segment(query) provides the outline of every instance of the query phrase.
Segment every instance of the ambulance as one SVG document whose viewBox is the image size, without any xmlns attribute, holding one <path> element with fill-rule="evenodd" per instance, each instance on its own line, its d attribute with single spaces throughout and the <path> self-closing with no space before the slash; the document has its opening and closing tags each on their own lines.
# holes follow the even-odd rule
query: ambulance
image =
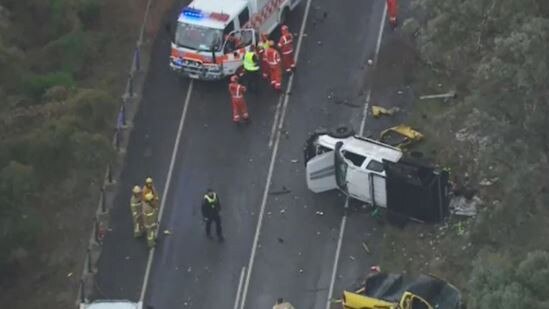
<svg viewBox="0 0 549 309">
<path fill-rule="evenodd" d="M 188 78 L 204 80 L 218 80 L 233 74 L 241 67 L 244 55 L 251 45 L 255 45 L 258 41 L 260 32 L 270 34 L 277 26 L 285 22 L 288 15 L 302 0 L 194 0 L 187 6 L 181 9 L 176 24 L 170 24 L 168 28 L 172 37 L 169 65 L 172 70 Z"/>
</svg>

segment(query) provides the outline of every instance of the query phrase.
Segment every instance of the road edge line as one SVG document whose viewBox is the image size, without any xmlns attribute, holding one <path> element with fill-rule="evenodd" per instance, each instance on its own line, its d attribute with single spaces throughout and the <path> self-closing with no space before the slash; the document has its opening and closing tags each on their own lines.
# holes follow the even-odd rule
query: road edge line
<svg viewBox="0 0 549 309">
<path fill-rule="evenodd" d="M 332 273 L 329 287 L 328 292 L 327 302 L 326 309 L 330 309 L 332 296 L 336 278 L 341 250 L 345 229 L 347 220 L 347 216 L 346 212 L 348 208 L 349 204 L 349 197 L 347 197 L 345 201 L 344 208 L 345 212 L 341 220 L 340 228 L 334 261 L 332 269 Z"/>
<path fill-rule="evenodd" d="M 387 4 L 385 1 L 378 36 L 372 67 L 372 72 L 373 72 L 377 64 L 379 54 L 382 40 L 387 13 Z M 370 103 L 372 91 L 372 87 L 369 87 L 364 107 L 362 114 L 362 118 L 359 132 L 363 137 L 367 117 L 368 113 L 368 108 Z"/>
<path fill-rule="evenodd" d="M 328 291 L 327 303 L 326 304 L 326 309 L 330 309 L 331 305 L 331 301 L 333 296 L 333 291 L 337 274 L 339 259 L 341 252 L 341 248 L 346 226 L 347 218 L 347 214 L 345 213 L 342 218 L 340 227 L 340 231 L 334 260 L 334 264 L 332 270 L 332 274 Z M 383 35 L 387 12 L 387 5 L 385 1 L 384 5 L 376 44 L 376 48 L 373 61 L 372 69 L 375 69 L 377 62 L 380 50 L 381 43 Z M 371 97 L 372 87 L 369 87 L 368 93 L 365 101 L 360 128 L 360 135 L 364 134 L 365 125 L 368 113 L 368 109 Z M 349 197 L 347 197 L 344 207 L 345 211 L 347 211 L 349 204 Z"/>
<path fill-rule="evenodd" d="M 277 155 L 278 147 L 280 140 L 280 129 L 283 125 L 289 100 L 289 94 L 293 86 L 294 74 L 292 74 L 289 79 L 288 85 L 284 97 L 284 102 L 282 106 L 282 110 L 279 124 L 271 156 L 271 159 L 261 205 L 253 243 L 247 270 L 246 278 L 242 294 L 241 304 L 239 308 L 243 309 L 246 303 L 247 293 L 252 272 L 260 233 L 264 215 L 269 190 L 272 176 Z M 307 0 L 307 2 L 300 30 L 299 39 L 296 47 L 295 60 L 296 64 L 298 63 L 298 59 L 304 37 L 303 38 L 312 0 Z"/>
<path fill-rule="evenodd" d="M 158 222 L 161 222 L 163 212 L 170 186 L 173 170 L 177 156 L 180 141 L 183 129 L 190 100 L 194 84 L 191 78 L 185 100 L 181 118 L 180 120 L 178 129 L 170 163 L 163 192 L 162 199 L 159 211 Z M 148 285 L 149 278 L 155 251 L 156 247 L 154 247 L 149 250 L 149 253 L 146 267 L 140 296 L 140 302 L 144 302 L 145 297 Z"/>
<path fill-rule="evenodd" d="M 244 265 L 241 270 L 237 291 L 233 308 L 236 309 L 238 309 L 238 306 L 240 302 L 240 297 L 242 293 L 242 288 L 245 272 L 246 274 L 246 268 Z"/>
</svg>

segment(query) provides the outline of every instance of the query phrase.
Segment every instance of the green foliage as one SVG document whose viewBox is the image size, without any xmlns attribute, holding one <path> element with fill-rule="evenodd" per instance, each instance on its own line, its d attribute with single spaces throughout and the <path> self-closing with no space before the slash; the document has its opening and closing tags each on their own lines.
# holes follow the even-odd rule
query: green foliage
<svg viewBox="0 0 549 309">
<path fill-rule="evenodd" d="M 471 276 L 469 288 L 469 299 L 468 308 L 500 308 L 504 309 L 523 308 L 539 308 L 538 304 L 546 300 L 549 280 L 549 253 L 545 251 L 535 251 L 527 254 L 526 258 L 519 262 L 519 266 L 515 267 L 512 263 L 513 259 L 505 256 L 494 254 L 484 254 L 480 256 L 474 261 Z"/>
<path fill-rule="evenodd" d="M 415 15 L 426 17 L 410 23 L 420 24 L 416 42 L 422 58 L 439 72 L 443 72 L 449 80 L 460 87 L 461 100 L 436 117 L 442 130 L 453 132 L 465 130 L 468 136 L 445 159 L 451 158 L 455 164 L 454 169 L 463 175 L 466 171 L 473 187 L 482 179 L 496 179 L 495 184 L 481 190 L 482 197 L 488 206 L 481 211 L 471 232 L 471 239 L 477 246 L 497 250 L 501 255 L 485 255 L 475 260 L 470 278 L 470 308 L 537 308 L 546 307 L 549 293 L 549 254 L 545 251 L 531 251 L 538 249 L 547 250 L 547 243 L 544 237 L 549 222 L 547 176 L 549 169 L 549 123 L 546 118 L 549 113 L 549 97 L 546 90 L 549 76 L 549 3 L 543 0 L 465 0 L 457 2 L 452 0 L 414 0 Z M 451 143 L 443 142 L 438 147 L 444 153 Z M 522 261 L 514 257 L 525 257 L 525 252 L 530 252 Z"/>
<path fill-rule="evenodd" d="M 81 129 L 91 132 L 105 130 L 105 128 L 111 128 L 114 121 L 113 114 L 117 105 L 113 98 L 104 92 L 91 90 L 84 90 L 77 94 L 71 103 L 73 107 L 74 114 L 80 119 Z"/>
<path fill-rule="evenodd" d="M 0 266 L 8 262 L 9 256 L 11 252 L 10 248 L 17 246 L 24 246 L 28 244 L 33 240 L 35 233 L 39 227 L 38 223 L 34 219 L 30 208 L 38 183 L 34 176 L 32 167 L 19 163 L 15 161 L 11 161 L 0 170 Z"/>
<path fill-rule="evenodd" d="M 24 84 L 23 88 L 26 93 L 36 99 L 40 98 L 46 91 L 48 89 L 55 86 L 63 86 L 68 88 L 73 87 L 75 83 L 70 73 L 63 72 L 55 72 L 42 75 L 32 75 L 28 77 Z"/>
<path fill-rule="evenodd" d="M 101 5 L 100 0 L 80 0 L 79 2 L 78 15 L 80 19 L 86 28 L 92 27 L 97 21 L 101 11 Z"/>
</svg>

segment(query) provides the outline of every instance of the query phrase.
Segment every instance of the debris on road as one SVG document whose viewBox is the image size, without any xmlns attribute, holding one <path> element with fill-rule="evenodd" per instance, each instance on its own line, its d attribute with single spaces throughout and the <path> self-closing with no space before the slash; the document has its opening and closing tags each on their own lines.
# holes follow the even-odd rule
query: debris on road
<svg viewBox="0 0 549 309">
<path fill-rule="evenodd" d="M 279 243 L 283 243 L 284 241 L 284 239 L 279 237 L 278 239 L 277 237 L 277 239 Z"/>
<path fill-rule="evenodd" d="M 278 195 L 287 194 L 291 192 L 292 191 L 288 189 L 284 186 L 282 186 L 282 189 L 277 191 L 271 191 L 270 190 L 269 195 Z"/>
<path fill-rule="evenodd" d="M 316 213 L 314 214 L 321 216 L 322 216 L 325 214 L 321 211 L 316 211 Z"/>
<path fill-rule="evenodd" d="M 172 234 L 170 230 L 166 229 L 163 231 L 164 236 L 165 235 L 171 235 Z"/>
<path fill-rule="evenodd" d="M 366 243 L 367 242 L 363 241 L 362 244 L 363 249 L 365 250 L 367 254 L 370 254 L 370 252 L 369 248 Z"/>
<path fill-rule="evenodd" d="M 420 100 L 435 99 L 446 99 L 453 98 L 453 99 L 457 98 L 457 94 L 455 91 L 451 91 L 449 92 L 440 94 L 436 94 L 426 95 L 420 96 Z"/>
<path fill-rule="evenodd" d="M 68 278 L 72 277 L 73 273 L 71 272 L 67 274 L 67 278 Z"/>
<path fill-rule="evenodd" d="M 290 161 L 292 162 L 290 163 L 297 163 L 300 161 L 296 159 L 294 159 Z"/>
<path fill-rule="evenodd" d="M 368 61 L 367 61 L 369 65 L 372 65 L 373 64 L 373 60 L 372 59 L 368 59 Z"/>
<path fill-rule="evenodd" d="M 286 211 L 286 209 L 281 209 L 280 212 L 280 214 L 284 214 Z"/>
<path fill-rule="evenodd" d="M 350 256 L 350 258 L 353 262 L 355 259 L 355 257 L 354 256 Z"/>
<path fill-rule="evenodd" d="M 373 117 L 376 118 L 377 118 L 383 115 L 390 116 L 391 116 L 395 113 L 400 111 L 401 110 L 397 107 L 393 107 L 388 109 L 380 106 L 372 105 L 371 108 Z"/>
</svg>

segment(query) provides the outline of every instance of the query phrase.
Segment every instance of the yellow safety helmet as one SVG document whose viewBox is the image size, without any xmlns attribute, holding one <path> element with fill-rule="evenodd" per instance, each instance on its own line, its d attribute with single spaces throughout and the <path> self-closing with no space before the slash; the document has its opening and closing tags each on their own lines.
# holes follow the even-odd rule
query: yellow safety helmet
<svg viewBox="0 0 549 309">
<path fill-rule="evenodd" d="M 148 202 L 153 200 L 154 199 L 154 195 L 151 193 L 149 193 L 145 195 L 145 200 L 148 201 Z"/>
<path fill-rule="evenodd" d="M 134 186 L 132 191 L 134 194 L 138 194 L 142 192 L 141 187 L 137 185 L 135 186 Z"/>
<path fill-rule="evenodd" d="M 147 177 L 149 178 L 146 178 L 145 183 L 148 184 L 152 184 L 153 183 L 153 179 L 151 177 Z"/>
</svg>

